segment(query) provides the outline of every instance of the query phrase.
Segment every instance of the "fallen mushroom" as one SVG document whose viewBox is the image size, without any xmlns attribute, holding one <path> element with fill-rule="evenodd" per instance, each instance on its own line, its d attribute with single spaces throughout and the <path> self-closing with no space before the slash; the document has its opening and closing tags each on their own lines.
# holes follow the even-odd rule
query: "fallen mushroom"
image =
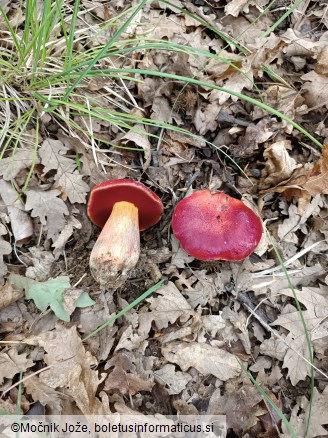
<svg viewBox="0 0 328 438">
<path fill-rule="evenodd" d="M 140 231 L 145 230 L 158 222 L 163 211 L 163 205 L 159 197 L 142 183 L 126 179 L 117 179 L 103 182 L 95 186 L 91 193 L 88 204 L 88 215 L 92 222 L 103 228 L 90 255 L 90 266 L 91 272 L 96 281 L 112 289 L 116 289 L 124 283 L 128 277 L 129 273 L 136 265 L 140 254 Z"/>
<path fill-rule="evenodd" d="M 241 260 L 245 258 L 255 250 L 261 238 L 262 232 L 262 225 L 258 216 L 242 202 L 223 193 L 212 193 L 206 190 L 196 192 L 180 201 L 177 205 L 174 212 L 172 220 L 172 227 L 174 235 L 180 242 L 182 248 L 192 256 L 201 260 Z"/>
</svg>

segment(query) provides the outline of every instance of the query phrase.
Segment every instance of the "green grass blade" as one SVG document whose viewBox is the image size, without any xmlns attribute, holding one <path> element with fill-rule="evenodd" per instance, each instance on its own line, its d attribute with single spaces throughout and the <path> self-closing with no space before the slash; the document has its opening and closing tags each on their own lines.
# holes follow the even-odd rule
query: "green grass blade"
<svg viewBox="0 0 328 438">
<path fill-rule="evenodd" d="M 261 34 L 259 38 L 262 39 L 269 35 L 272 31 L 273 31 L 296 9 L 304 0 L 297 0 L 295 4 L 290 8 L 286 11 L 286 13 L 281 16 L 276 22 L 263 33 Z"/>
<path fill-rule="evenodd" d="M 268 232 L 269 239 L 284 273 L 288 283 L 289 288 L 292 292 L 296 306 L 298 312 L 300 317 L 304 332 L 307 346 L 309 354 L 309 360 L 312 366 L 314 362 L 313 350 L 309 332 L 300 303 L 297 297 L 296 291 L 285 266 L 282 258 L 270 234 Z M 311 365 L 311 383 L 309 405 L 309 414 L 307 419 L 306 436 L 307 438 L 310 426 L 312 412 L 314 393 L 314 369 Z"/>
<path fill-rule="evenodd" d="M 163 284 L 164 280 L 160 280 L 160 281 L 151 287 L 131 303 L 111 318 L 105 323 L 103 324 L 83 339 L 82 340 L 83 342 L 96 335 L 100 331 L 109 325 L 122 316 L 134 307 L 144 300 L 155 291 Z"/>
<path fill-rule="evenodd" d="M 64 62 L 63 70 L 65 71 L 71 67 L 72 66 L 73 54 L 74 37 L 74 33 L 76 26 L 77 18 L 79 10 L 80 2 L 80 0 L 76 0 L 74 4 L 73 14 L 71 20 L 69 35 L 67 42 L 66 49 L 65 64 Z M 68 82 L 69 80 L 69 75 L 68 77 Z M 66 84 L 69 85 L 69 82 Z"/>
<path fill-rule="evenodd" d="M 297 438 L 297 437 L 296 433 L 288 420 L 281 410 L 276 405 L 256 381 L 253 377 L 251 373 L 246 369 L 238 358 L 237 359 L 242 369 L 247 375 L 253 384 L 261 394 L 266 401 L 272 408 L 283 422 L 291 435 L 292 438 Z"/>
<path fill-rule="evenodd" d="M 107 43 L 99 52 L 95 58 L 90 61 L 88 67 L 83 71 L 80 74 L 73 84 L 68 88 L 64 96 L 63 95 L 63 100 L 67 100 L 68 97 L 71 93 L 76 87 L 84 78 L 88 73 L 101 58 L 103 54 L 107 52 L 108 48 L 111 47 L 118 38 L 128 27 L 131 23 L 135 17 L 143 7 L 149 0 L 143 0 L 135 9 L 135 10 L 119 29 L 115 33 L 112 37 Z"/>
<path fill-rule="evenodd" d="M 276 116 L 280 118 L 290 124 L 297 130 L 310 139 L 316 146 L 323 147 L 323 145 L 314 137 L 303 128 L 291 119 L 282 113 L 275 109 L 255 99 L 243 94 L 212 84 L 197 80 L 197 79 L 186 77 L 168 73 L 156 71 L 140 69 L 135 69 L 128 68 L 124 69 L 107 69 L 102 72 L 109 74 L 121 73 L 142 74 L 148 76 L 152 76 L 163 77 L 179 81 L 185 82 L 220 91 L 224 92 L 230 95 L 235 96 L 254 105 L 259 107 Z"/>
<path fill-rule="evenodd" d="M 168 5 L 174 9 L 178 10 L 179 12 L 188 16 L 202 24 L 204 27 L 212 31 L 222 39 L 228 43 L 230 45 L 235 47 L 242 53 L 247 55 L 249 52 L 248 50 L 240 45 L 237 40 L 232 38 L 226 34 L 220 31 L 216 28 L 212 26 L 207 22 L 198 16 L 191 13 L 187 10 L 179 7 L 177 5 L 173 4 L 167 0 L 161 0 L 161 2 Z"/>
</svg>

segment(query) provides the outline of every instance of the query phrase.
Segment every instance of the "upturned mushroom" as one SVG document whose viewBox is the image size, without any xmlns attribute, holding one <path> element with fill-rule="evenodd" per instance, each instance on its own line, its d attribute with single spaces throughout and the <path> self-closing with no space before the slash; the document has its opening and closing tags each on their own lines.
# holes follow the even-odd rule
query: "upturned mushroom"
<svg viewBox="0 0 328 438">
<path fill-rule="evenodd" d="M 117 179 L 103 182 L 95 186 L 90 195 L 87 211 L 92 222 L 103 228 L 92 250 L 90 257 L 90 267 L 93 277 L 102 285 L 115 290 L 125 282 L 130 272 L 136 266 L 140 253 L 140 232 L 149 228 L 158 222 L 163 211 L 163 205 L 159 197 L 142 183 L 127 179 Z"/>
<path fill-rule="evenodd" d="M 262 224 L 258 216 L 242 202 L 223 193 L 212 193 L 208 190 L 202 190 L 196 192 L 180 201 L 175 208 L 172 220 L 172 227 L 174 235 L 180 242 L 183 249 L 193 257 L 202 260 L 229 260 L 234 261 L 243 260 L 255 250 L 262 236 Z"/>
</svg>

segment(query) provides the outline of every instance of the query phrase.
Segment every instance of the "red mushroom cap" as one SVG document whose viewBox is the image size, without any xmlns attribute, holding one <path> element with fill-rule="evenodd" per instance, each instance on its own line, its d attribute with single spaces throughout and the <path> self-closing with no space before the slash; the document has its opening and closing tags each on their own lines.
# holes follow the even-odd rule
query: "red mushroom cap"
<svg viewBox="0 0 328 438">
<path fill-rule="evenodd" d="M 142 183 L 127 179 L 119 179 L 106 181 L 98 184 L 94 187 L 90 195 L 87 211 L 88 215 L 92 222 L 100 227 L 104 226 L 112 211 L 114 204 L 118 202 L 124 201 L 132 203 L 138 208 L 139 218 L 139 230 L 142 231 L 150 227 L 158 222 L 163 211 L 163 205 L 159 197 Z"/>
<path fill-rule="evenodd" d="M 212 193 L 206 190 L 196 192 L 180 201 L 177 205 L 173 215 L 172 224 L 172 228 L 175 236 L 180 242 L 184 250 L 194 257 L 201 260 L 242 260 L 254 251 L 260 241 L 262 233 L 262 225 L 258 216 L 242 202 L 223 193 Z"/>
</svg>

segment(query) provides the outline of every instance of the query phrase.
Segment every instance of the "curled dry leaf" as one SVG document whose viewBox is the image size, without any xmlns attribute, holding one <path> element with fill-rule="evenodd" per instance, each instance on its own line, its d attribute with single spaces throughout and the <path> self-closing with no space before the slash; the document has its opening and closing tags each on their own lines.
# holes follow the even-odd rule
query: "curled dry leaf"
<svg viewBox="0 0 328 438">
<path fill-rule="evenodd" d="M 135 146 L 139 147 L 143 149 L 145 155 L 145 159 L 144 170 L 148 168 L 150 163 L 151 155 L 151 146 L 147 132 L 143 125 L 138 125 L 136 128 L 132 129 L 125 134 L 121 139 L 121 143 L 126 144 L 133 142 Z"/>
<path fill-rule="evenodd" d="M 275 192 L 282 193 L 289 199 L 293 197 L 299 198 L 298 213 L 301 214 L 305 211 L 312 197 L 319 195 L 324 195 L 328 194 L 328 144 L 325 144 L 322 151 L 322 156 L 314 166 L 310 168 L 308 166 L 296 167 L 289 179 L 279 182 L 275 187 L 264 190 L 261 193 Z"/>
<path fill-rule="evenodd" d="M 322 151 L 322 156 L 312 169 L 308 172 L 307 177 L 303 184 L 301 186 L 304 190 L 308 191 L 312 196 L 319 194 L 328 194 L 328 144 L 325 144 Z"/>
<path fill-rule="evenodd" d="M 294 170 L 301 165 L 297 165 L 296 160 L 291 157 L 286 149 L 291 147 L 290 141 L 284 140 L 272 144 L 266 148 L 263 154 L 266 160 L 265 164 L 265 168 L 263 172 L 265 178 L 261 182 L 262 187 L 268 187 L 274 185 L 276 185 L 282 181 L 290 177 Z"/>
<path fill-rule="evenodd" d="M 244 158 L 253 156 L 255 150 L 258 150 L 258 145 L 265 142 L 272 137 L 273 133 L 270 128 L 267 121 L 264 119 L 256 124 L 251 123 L 247 126 L 245 134 L 239 138 L 237 145 L 230 145 L 229 150 L 233 156 L 238 157 Z"/>
</svg>

